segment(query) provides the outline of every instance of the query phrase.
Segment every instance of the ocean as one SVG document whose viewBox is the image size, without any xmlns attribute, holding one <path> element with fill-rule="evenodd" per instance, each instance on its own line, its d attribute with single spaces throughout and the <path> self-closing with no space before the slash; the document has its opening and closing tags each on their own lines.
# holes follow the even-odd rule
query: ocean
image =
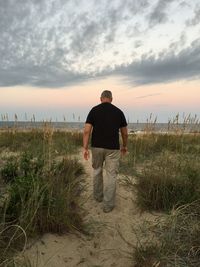
<svg viewBox="0 0 200 267">
<path fill-rule="evenodd" d="M 139 123 L 129 123 L 128 125 L 128 129 L 129 133 L 134 133 L 146 131 L 151 131 L 164 133 L 167 132 L 175 132 L 180 131 L 188 133 L 189 132 L 200 132 L 200 124 L 198 123 L 193 124 L 175 123 L 158 123 L 156 122 L 155 124 L 151 123 L 141 123 L 137 122 Z M 10 129 L 15 128 L 20 129 L 24 129 L 43 128 L 45 124 L 45 123 L 54 128 L 54 129 L 63 130 L 68 130 L 81 131 L 84 127 L 84 122 L 56 122 L 34 121 L 36 122 L 30 121 L 0 121 L 0 129 Z"/>
</svg>

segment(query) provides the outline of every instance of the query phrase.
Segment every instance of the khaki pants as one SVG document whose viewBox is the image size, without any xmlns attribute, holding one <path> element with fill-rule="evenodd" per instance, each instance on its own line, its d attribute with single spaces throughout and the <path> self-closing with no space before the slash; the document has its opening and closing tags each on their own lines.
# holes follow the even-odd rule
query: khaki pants
<svg viewBox="0 0 200 267">
<path fill-rule="evenodd" d="M 98 201 L 104 200 L 103 201 L 103 203 L 104 207 L 109 209 L 113 208 L 115 204 L 116 184 L 116 180 L 118 172 L 120 155 L 120 151 L 119 150 L 115 150 L 100 148 L 96 148 L 92 147 L 92 166 L 94 170 L 93 171 L 93 188 L 94 198 Z M 103 165 L 105 162 L 105 166 L 106 176 L 104 180 L 103 178 Z"/>
</svg>

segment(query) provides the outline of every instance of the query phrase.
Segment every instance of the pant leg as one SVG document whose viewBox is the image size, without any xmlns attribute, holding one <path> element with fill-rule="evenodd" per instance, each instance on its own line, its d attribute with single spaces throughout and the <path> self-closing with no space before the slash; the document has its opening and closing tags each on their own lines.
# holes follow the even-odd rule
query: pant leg
<svg viewBox="0 0 200 267">
<path fill-rule="evenodd" d="M 105 157 L 104 156 L 104 149 L 100 148 L 92 148 L 92 158 L 93 176 L 93 193 L 94 197 L 97 201 L 101 201 L 103 198 L 103 165 Z"/>
<path fill-rule="evenodd" d="M 115 206 L 116 185 L 116 180 L 118 172 L 119 167 L 120 151 L 118 150 L 107 150 L 105 158 L 105 162 L 106 176 L 104 190 L 104 201 L 103 199 L 104 208 L 111 209 Z"/>
</svg>

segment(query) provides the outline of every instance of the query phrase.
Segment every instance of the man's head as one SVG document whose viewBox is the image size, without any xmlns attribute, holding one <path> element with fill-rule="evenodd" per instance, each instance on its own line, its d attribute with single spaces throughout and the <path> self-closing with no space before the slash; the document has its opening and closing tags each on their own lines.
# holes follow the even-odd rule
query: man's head
<svg viewBox="0 0 200 267">
<path fill-rule="evenodd" d="M 101 95 L 100 99 L 102 103 L 107 102 L 111 103 L 112 101 L 112 92 L 108 90 L 104 90 Z"/>
</svg>

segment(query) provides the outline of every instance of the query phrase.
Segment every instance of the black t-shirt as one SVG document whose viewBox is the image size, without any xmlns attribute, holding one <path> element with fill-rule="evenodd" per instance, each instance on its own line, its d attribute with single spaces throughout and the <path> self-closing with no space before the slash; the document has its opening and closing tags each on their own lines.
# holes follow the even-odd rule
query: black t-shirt
<svg viewBox="0 0 200 267">
<path fill-rule="evenodd" d="M 118 108 L 110 103 L 106 102 L 107 103 L 102 103 L 92 108 L 87 117 L 86 122 L 87 123 L 91 124 L 93 127 L 91 143 L 91 146 L 94 147 L 104 148 L 111 149 L 118 149 L 120 148 L 119 141 L 119 129 L 127 126 L 127 123 L 124 115 L 122 111 Z"/>
</svg>

